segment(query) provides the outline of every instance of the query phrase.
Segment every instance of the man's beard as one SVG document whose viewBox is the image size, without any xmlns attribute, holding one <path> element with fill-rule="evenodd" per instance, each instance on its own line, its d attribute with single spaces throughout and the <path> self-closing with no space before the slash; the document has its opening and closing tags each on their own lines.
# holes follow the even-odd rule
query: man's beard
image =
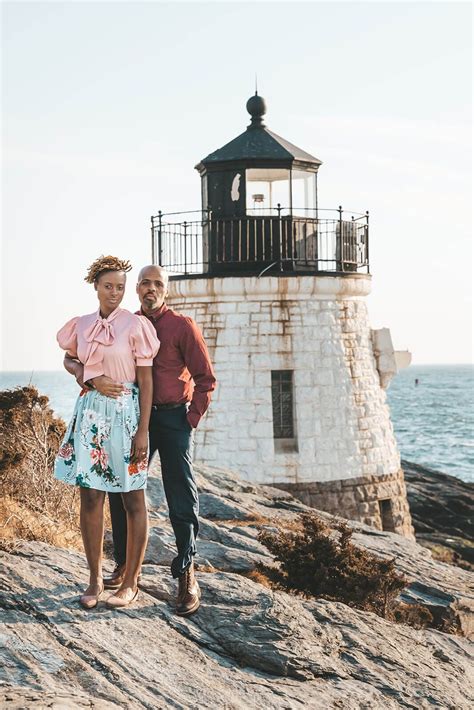
<svg viewBox="0 0 474 710">
<path fill-rule="evenodd" d="M 157 310 L 163 305 L 164 301 L 164 299 L 160 299 L 155 297 L 145 297 L 143 300 L 143 306 L 147 309 L 145 310 L 153 311 Z"/>
</svg>

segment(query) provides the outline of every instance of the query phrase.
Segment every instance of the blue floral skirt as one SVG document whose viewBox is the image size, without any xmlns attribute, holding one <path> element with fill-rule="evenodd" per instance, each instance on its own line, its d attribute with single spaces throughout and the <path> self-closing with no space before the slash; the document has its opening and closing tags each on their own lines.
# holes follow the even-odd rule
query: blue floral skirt
<svg viewBox="0 0 474 710">
<path fill-rule="evenodd" d="M 138 464 L 129 462 L 132 440 L 137 430 L 139 421 L 139 396 L 138 387 L 134 384 L 127 383 L 121 396 L 117 399 L 107 397 L 95 391 L 82 391 L 77 400 L 72 418 L 56 458 L 54 474 L 56 478 L 70 484 L 110 492 L 125 492 L 146 488 L 148 462 L 146 460 Z"/>
</svg>

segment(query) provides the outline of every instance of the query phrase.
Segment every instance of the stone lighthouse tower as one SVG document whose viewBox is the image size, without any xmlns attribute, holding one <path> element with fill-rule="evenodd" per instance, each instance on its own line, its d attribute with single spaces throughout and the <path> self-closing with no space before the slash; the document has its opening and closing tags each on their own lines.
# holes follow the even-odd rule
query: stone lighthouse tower
<svg viewBox="0 0 474 710">
<path fill-rule="evenodd" d="M 270 131 L 262 121 L 266 111 L 265 101 L 256 94 L 246 103 L 252 122 L 242 134 L 205 158 L 196 166 L 202 181 L 202 209 L 199 213 L 162 214 L 152 218 L 152 258 L 171 272 L 169 305 L 194 317 L 203 330 L 216 370 L 218 385 L 209 413 L 196 433 L 196 458 L 212 465 L 231 467 L 249 481 L 281 487 L 312 506 L 410 537 L 412 531 L 404 480 L 383 387 L 395 369 L 389 331 L 371 331 L 365 298 L 370 291 L 368 215 L 319 208 L 317 184 L 321 161 Z"/>
</svg>

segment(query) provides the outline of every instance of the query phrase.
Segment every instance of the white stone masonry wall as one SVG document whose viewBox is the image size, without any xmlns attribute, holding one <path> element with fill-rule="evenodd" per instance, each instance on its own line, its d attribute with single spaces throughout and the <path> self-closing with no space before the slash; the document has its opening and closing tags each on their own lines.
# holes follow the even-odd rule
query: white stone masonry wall
<svg viewBox="0 0 474 710">
<path fill-rule="evenodd" d="M 196 439 L 196 458 L 212 465 L 223 465 L 238 469 L 246 479 L 261 483 L 327 481 L 398 472 L 400 462 L 384 392 L 380 385 L 373 352 L 366 305 L 363 299 L 370 287 L 370 279 L 348 278 L 298 277 L 275 277 L 183 280 L 171 283 L 170 307 L 193 317 L 202 328 L 216 371 L 218 386 L 209 411 L 198 429 Z M 298 452 L 276 453 L 273 436 L 271 370 L 293 370 L 296 425 Z"/>
</svg>

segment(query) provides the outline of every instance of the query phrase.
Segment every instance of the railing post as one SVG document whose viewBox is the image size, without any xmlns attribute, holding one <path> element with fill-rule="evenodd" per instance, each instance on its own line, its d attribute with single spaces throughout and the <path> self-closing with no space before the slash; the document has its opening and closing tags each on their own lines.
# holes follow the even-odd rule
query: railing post
<svg viewBox="0 0 474 710">
<path fill-rule="evenodd" d="M 366 255 L 367 269 L 367 273 L 370 273 L 369 254 L 369 212 L 367 209 L 366 214 Z"/>
<path fill-rule="evenodd" d="M 279 269 L 281 271 L 283 271 L 282 257 L 283 251 L 283 235 L 282 231 L 281 208 L 281 204 L 277 203 L 278 222 L 279 226 Z"/>
<path fill-rule="evenodd" d="M 154 218 L 155 217 L 151 216 L 151 246 L 152 264 L 155 264 L 155 248 L 154 229 Z"/>
<path fill-rule="evenodd" d="M 212 211 L 210 206 L 208 205 L 205 210 L 206 214 L 206 219 L 205 224 L 203 221 L 202 230 L 202 255 L 203 271 L 210 271 L 211 257 L 211 242 L 212 238 L 211 231 L 211 227 Z"/>
<path fill-rule="evenodd" d="M 185 220 L 183 225 L 184 231 L 184 270 L 185 276 L 187 273 L 187 223 Z"/>
<path fill-rule="evenodd" d="M 343 238 L 343 223 L 342 216 L 343 210 L 340 204 L 338 209 L 339 215 L 339 242 L 336 247 L 337 261 L 339 262 L 340 270 L 344 272 L 344 256 L 343 251 L 344 253 Z"/>
<path fill-rule="evenodd" d="M 211 264 L 211 252 L 213 248 L 213 238 L 214 240 L 212 222 L 213 218 L 213 214 L 212 209 L 208 206 L 208 229 L 209 233 L 208 254 L 208 268 L 210 272 L 212 267 Z"/>
<path fill-rule="evenodd" d="M 356 258 L 355 259 L 355 270 L 357 273 L 359 264 L 358 261 L 358 255 L 357 240 L 356 233 L 354 228 L 355 226 L 354 217 L 352 214 L 351 219 L 351 230 L 350 234 L 351 254 L 352 259 Z"/>
<path fill-rule="evenodd" d="M 163 211 L 159 210 L 158 215 L 158 263 L 160 266 L 164 265 L 162 263 L 162 212 Z"/>
</svg>

